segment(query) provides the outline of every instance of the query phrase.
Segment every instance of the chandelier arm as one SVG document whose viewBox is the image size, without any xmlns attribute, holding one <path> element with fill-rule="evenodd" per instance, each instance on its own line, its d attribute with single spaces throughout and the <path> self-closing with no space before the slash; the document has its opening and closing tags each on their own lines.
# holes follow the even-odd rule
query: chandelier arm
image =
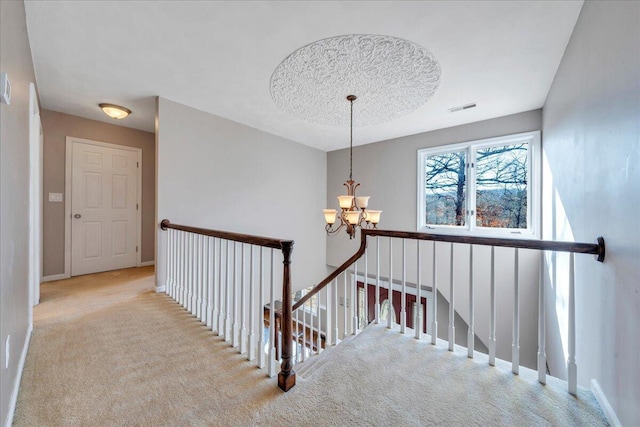
<svg viewBox="0 0 640 427">
<path fill-rule="evenodd" d="M 343 224 L 345 223 L 341 223 L 339 227 L 335 229 L 333 229 L 333 224 L 326 224 L 325 229 L 328 235 L 332 235 L 337 233 L 343 229 L 345 225 Z"/>
</svg>

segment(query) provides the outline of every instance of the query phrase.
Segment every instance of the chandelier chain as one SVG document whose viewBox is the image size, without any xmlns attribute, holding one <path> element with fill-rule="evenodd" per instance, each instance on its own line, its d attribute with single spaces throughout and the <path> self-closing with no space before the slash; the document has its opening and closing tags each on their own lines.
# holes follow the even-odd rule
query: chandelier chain
<svg viewBox="0 0 640 427">
<path fill-rule="evenodd" d="M 339 196 L 340 208 L 339 224 L 336 229 L 332 226 L 336 223 L 336 218 L 338 211 L 334 209 L 323 209 L 326 222 L 325 230 L 329 235 L 334 234 L 346 227 L 347 234 L 353 239 L 358 228 L 377 228 L 382 211 L 367 209 L 369 196 L 364 196 L 356 197 L 356 189 L 361 185 L 353 180 L 353 102 L 358 98 L 354 95 L 348 95 L 347 99 L 350 103 L 350 163 L 349 180 L 343 184 L 347 189 L 347 195 Z"/>
<path fill-rule="evenodd" d="M 352 174 L 353 154 L 353 99 L 350 99 L 350 180 L 352 180 Z"/>
</svg>

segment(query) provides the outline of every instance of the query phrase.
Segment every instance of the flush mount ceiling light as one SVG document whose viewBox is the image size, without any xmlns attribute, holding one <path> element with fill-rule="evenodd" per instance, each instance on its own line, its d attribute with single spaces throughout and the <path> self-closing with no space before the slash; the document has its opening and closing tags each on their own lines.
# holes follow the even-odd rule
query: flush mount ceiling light
<svg viewBox="0 0 640 427">
<path fill-rule="evenodd" d="M 104 112 L 105 114 L 114 119 L 125 119 L 128 115 L 132 113 L 129 109 L 118 105 L 105 103 L 100 103 L 99 106 Z"/>
<path fill-rule="evenodd" d="M 296 50 L 280 63 L 272 75 L 270 86 L 272 98 L 280 108 L 304 120 L 321 125 L 347 127 L 349 122 L 344 110 L 344 94 L 357 93 L 359 97 L 359 104 L 356 123 L 360 126 L 380 124 L 408 114 L 425 104 L 434 94 L 440 82 L 441 67 L 432 54 L 420 45 L 403 39 L 383 35 L 353 34 L 319 40 Z"/>
</svg>

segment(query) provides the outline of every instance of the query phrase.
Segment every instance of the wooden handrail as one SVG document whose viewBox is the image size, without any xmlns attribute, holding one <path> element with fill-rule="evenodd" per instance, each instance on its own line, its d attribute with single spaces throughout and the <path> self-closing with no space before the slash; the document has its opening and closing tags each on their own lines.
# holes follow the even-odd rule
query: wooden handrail
<svg viewBox="0 0 640 427">
<path fill-rule="evenodd" d="M 299 308 L 314 295 L 318 292 L 334 279 L 337 277 L 364 254 L 366 247 L 366 234 L 361 233 L 361 243 L 357 252 L 319 283 L 293 305 L 292 310 L 293 312 Z"/>
<path fill-rule="evenodd" d="M 393 231 L 389 230 L 369 229 L 365 229 L 362 233 L 368 236 L 376 236 L 400 238 L 419 240 L 435 241 L 466 244 L 516 248 L 523 249 L 529 249 L 546 250 L 587 254 L 592 254 L 597 256 L 597 261 L 603 262 L 605 257 L 605 246 L 603 237 L 597 237 L 597 243 L 584 243 L 555 241 L 531 239 L 520 239 L 498 238 L 467 236 L 458 236 L 417 232 Z"/>
<path fill-rule="evenodd" d="M 251 235 L 224 231 L 203 228 L 174 224 L 167 219 L 161 221 L 160 226 L 162 230 L 173 229 L 197 234 L 211 237 L 215 237 L 259 246 L 282 250 L 285 245 L 293 245 L 293 241 Z"/>
<path fill-rule="evenodd" d="M 314 287 L 292 306 L 292 311 L 296 310 L 342 273 L 365 253 L 366 245 L 366 236 L 376 236 L 456 243 L 478 245 L 505 247 L 570 252 L 596 255 L 599 262 L 603 262 L 605 257 L 605 245 L 603 237 L 597 237 L 597 243 L 585 243 L 554 241 L 530 239 L 518 239 L 496 238 L 469 236 L 459 236 L 427 233 L 372 229 L 362 229 L 361 234 L 361 243 L 356 253 Z"/>
<path fill-rule="evenodd" d="M 282 309 L 285 314 L 283 318 L 288 321 L 283 324 L 282 329 L 284 337 L 290 337 L 292 332 L 291 327 L 291 317 L 292 310 L 291 303 L 291 257 L 294 241 L 277 239 L 231 232 L 222 231 L 176 224 L 172 224 L 168 219 L 163 219 L 160 224 L 162 230 L 172 229 L 217 238 L 281 250 L 283 255 L 283 278 L 282 301 Z M 285 339 L 282 343 L 281 371 L 278 375 L 278 385 L 282 390 L 287 391 L 295 385 L 296 377 L 292 362 L 293 346 L 290 339 Z"/>
</svg>

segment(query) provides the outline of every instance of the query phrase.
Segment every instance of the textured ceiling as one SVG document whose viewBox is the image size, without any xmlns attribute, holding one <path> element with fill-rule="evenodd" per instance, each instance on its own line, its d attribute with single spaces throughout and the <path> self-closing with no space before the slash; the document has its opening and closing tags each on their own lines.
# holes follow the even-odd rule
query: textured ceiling
<svg viewBox="0 0 640 427">
<path fill-rule="evenodd" d="M 324 150 L 343 148 L 349 145 L 348 128 L 311 123 L 278 107 L 270 94 L 270 79 L 277 66 L 294 51 L 315 41 L 347 34 L 370 34 L 385 35 L 407 40 L 425 48 L 438 60 L 441 68 L 441 79 L 437 90 L 430 100 L 409 114 L 380 124 L 358 127 L 354 131 L 354 145 L 358 145 L 501 116 L 542 107 L 581 8 L 582 1 L 530 2 L 526 1 L 386 2 L 311 2 L 100 1 L 26 1 L 27 22 L 42 107 L 113 123 L 96 105 L 103 102 L 120 104 L 133 110 L 133 115 L 117 124 L 150 131 L 154 130 L 155 96 L 159 96 Z M 477 108 L 449 114 L 448 108 L 476 102 Z M 366 110 L 366 98 L 361 98 L 357 107 Z M 349 105 L 345 100 L 342 112 L 347 119 Z"/>
<path fill-rule="evenodd" d="M 364 126 L 381 124 L 407 114 L 422 106 L 436 92 L 440 79 L 441 69 L 436 59 L 424 48 L 414 43 L 393 37 L 377 35 L 344 35 L 321 40 L 302 47 L 291 54 L 277 67 L 271 79 L 271 93 L 275 103 L 284 110 L 305 120 L 322 125 L 348 127 L 351 117 L 343 112 L 347 95 L 357 96 L 354 118 L 354 126 Z"/>
</svg>

